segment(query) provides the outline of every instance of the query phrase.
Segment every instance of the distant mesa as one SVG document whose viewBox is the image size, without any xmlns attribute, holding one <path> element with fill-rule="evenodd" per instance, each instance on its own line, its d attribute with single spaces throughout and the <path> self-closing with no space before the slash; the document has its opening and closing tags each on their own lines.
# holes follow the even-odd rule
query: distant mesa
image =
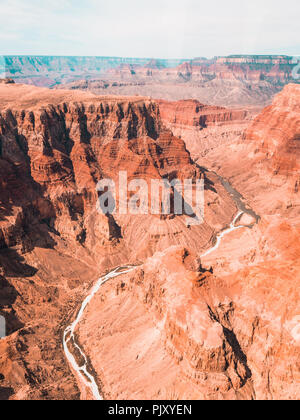
<svg viewBox="0 0 300 420">
<path fill-rule="evenodd" d="M 161 69 L 166 68 L 166 65 L 162 60 L 152 59 L 145 65 L 145 68 L 152 69 Z"/>
</svg>

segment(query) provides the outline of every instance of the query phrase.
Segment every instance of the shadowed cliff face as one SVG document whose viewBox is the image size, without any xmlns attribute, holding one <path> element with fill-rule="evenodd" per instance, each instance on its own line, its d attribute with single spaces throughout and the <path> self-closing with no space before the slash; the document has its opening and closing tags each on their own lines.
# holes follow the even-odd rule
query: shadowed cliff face
<svg viewBox="0 0 300 420">
<path fill-rule="evenodd" d="M 183 141 L 163 126 L 158 104 L 148 99 L 100 98 L 86 94 L 44 90 L 16 85 L 10 91 L 7 87 L 4 94 L 16 96 L 16 102 L 7 100 L 0 114 L 1 197 L 3 197 L 3 218 L 13 212 L 12 220 L 3 220 L 0 239 L 3 247 L 23 243 L 21 237 L 29 221 L 37 221 L 57 233 L 76 243 L 77 238 L 93 252 L 99 252 L 99 244 L 111 247 L 110 222 L 96 212 L 96 185 L 101 179 L 112 178 L 118 187 L 119 171 L 127 171 L 128 179 L 141 178 L 150 183 L 150 179 L 199 179 L 205 173 L 193 163 Z M 206 223 L 188 232 L 183 217 L 169 218 L 164 223 L 153 216 L 142 218 L 115 215 L 115 223 L 121 227 L 121 233 L 116 238 L 116 247 L 122 237 L 122 252 L 130 258 L 143 257 L 143 251 L 148 256 L 170 244 L 186 243 L 192 240 L 200 246 L 208 246 L 213 236 L 215 228 L 228 224 L 236 210 L 235 204 L 216 177 L 206 178 Z M 141 247 L 139 257 L 131 239 L 133 232 Z M 65 96 L 73 99 L 69 102 L 60 102 Z M 219 208 L 219 213 L 210 207 L 212 203 Z M 23 95 L 24 99 L 18 103 L 18 95 Z M 51 101 L 54 105 L 45 105 Z"/>
</svg>

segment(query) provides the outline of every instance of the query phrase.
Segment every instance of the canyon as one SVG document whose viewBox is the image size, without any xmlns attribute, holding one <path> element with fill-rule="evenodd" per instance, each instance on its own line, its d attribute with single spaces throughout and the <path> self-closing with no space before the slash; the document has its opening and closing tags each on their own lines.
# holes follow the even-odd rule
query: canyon
<svg viewBox="0 0 300 420">
<path fill-rule="evenodd" d="M 283 56 L 244 56 L 215 57 L 213 59 L 199 58 L 186 61 L 173 68 L 163 68 L 155 59 L 143 66 L 131 64 L 123 64 L 109 70 L 101 76 L 104 82 L 100 82 L 94 78 L 86 81 L 87 85 L 82 82 L 75 81 L 68 86 L 74 88 L 88 89 L 96 93 L 100 93 L 104 91 L 115 94 L 135 94 L 148 95 L 158 99 L 178 100 L 185 99 L 195 99 L 207 104 L 214 105 L 236 107 L 242 106 L 255 107 L 261 107 L 269 104 L 272 99 L 287 83 L 296 81 L 293 72 L 295 65 L 293 57 Z"/>
<path fill-rule="evenodd" d="M 289 82 L 298 83 L 297 74 L 293 73 L 297 64 L 291 56 L 277 55 L 255 56 L 237 55 L 224 57 L 165 60 L 161 59 L 138 58 L 100 57 L 82 57 L 4 56 L 0 57 L 0 73 L 1 77 L 13 78 L 17 83 L 24 83 L 44 87 L 87 90 L 99 95 L 137 96 L 150 96 L 155 99 L 179 100 L 186 99 L 194 99 L 206 104 L 220 106 L 261 108 L 270 104 L 274 96 Z"/>
<path fill-rule="evenodd" d="M 112 57 L 94 57 L 88 56 L 86 57 L 74 56 L 15 56 L 0 56 L 0 73 L 1 77 L 11 77 L 21 83 L 26 83 L 43 87 L 50 87 L 54 85 L 80 78 L 87 77 L 92 77 L 103 73 L 121 65 L 129 65 L 144 66 L 151 62 L 151 58 L 134 58 Z M 186 60 L 180 59 L 175 60 L 159 59 L 158 62 L 161 67 L 175 67 L 184 62 Z"/>
<path fill-rule="evenodd" d="M 7 321 L 8 336 L 0 341 L 0 399 L 90 399 L 94 397 L 65 358 L 63 341 L 82 304 L 99 278 L 117 267 L 136 266 L 131 271 L 110 277 L 97 289 L 72 333 L 86 358 L 69 342 L 66 349 L 73 354 L 79 366 L 86 365 L 104 399 L 299 399 L 299 236 L 300 88 L 298 84 L 286 84 L 290 79 L 285 70 L 293 67 L 286 57 L 264 58 L 265 62 L 253 62 L 254 57 L 193 61 L 189 84 L 203 77 L 203 68 L 217 70 L 232 85 L 232 75 L 238 79 L 241 66 L 269 66 L 268 80 L 275 65 L 280 69 L 271 81 L 262 80 L 261 73 L 249 72 L 249 84 L 265 85 L 268 95 L 246 101 L 215 98 L 214 105 L 207 105 L 211 100 L 173 98 L 154 99 L 149 96 L 122 96 L 129 89 L 127 83 L 141 72 L 148 77 L 170 71 L 164 62 L 130 63 L 109 69 L 110 78 L 122 79 L 123 86 L 93 87 L 93 79 L 69 83 L 50 89 L 6 82 L 0 85 L 0 313 Z M 185 215 L 102 215 L 97 209 L 97 181 L 109 177 L 118 184 L 118 171 L 127 171 L 129 179 L 205 179 L 205 219 L 202 225 L 186 225 Z M 185 64 L 179 63 L 184 78 L 191 69 Z M 271 104 L 261 111 L 261 106 L 280 91 Z M 178 76 L 178 63 L 172 63 L 174 71 L 176 81 Z"/>
<path fill-rule="evenodd" d="M 217 229 L 222 229 L 229 223 L 236 211 L 235 203 L 214 174 L 208 176 L 192 161 L 183 141 L 176 137 L 161 124 L 158 104 L 148 99 L 107 97 L 101 98 L 89 93 L 66 91 L 55 91 L 23 85 L 1 84 L 0 150 L 1 227 L 0 233 L 1 261 L 1 313 L 7 320 L 8 339 L 1 342 L 1 385 L 4 395 L 14 394 L 14 398 L 72 398 L 79 390 L 68 373 L 68 368 L 61 354 L 61 329 L 99 273 L 122 263 L 136 263 L 171 245 L 210 247 Z M 158 178 L 171 177 L 206 177 L 207 201 L 207 216 L 205 224 L 187 227 L 184 217 L 135 216 L 125 215 L 118 218 L 97 213 L 96 204 L 97 200 L 96 183 L 105 176 L 117 179 L 118 170 L 127 170 L 129 177 Z"/>
<path fill-rule="evenodd" d="M 256 399 L 260 400 L 279 399 L 299 399 L 299 223 L 299 105 L 300 91 L 298 85 L 289 85 L 250 125 L 241 136 L 224 144 L 220 141 L 207 151 L 204 158 L 201 153 L 197 161 L 208 166 L 212 172 L 217 167 L 220 177 L 227 176 L 233 186 L 244 195 L 239 198 L 247 201 L 259 216 L 256 220 L 252 215 L 243 215 L 237 223 L 246 226 L 226 235 L 216 248 L 194 255 L 194 251 L 176 246 L 157 253 L 134 271 L 103 286 L 88 309 L 78 329 L 79 338 L 88 352 L 99 380 L 100 387 L 105 397 L 125 399 L 130 397 L 156 399 Z M 182 133 L 192 144 L 190 121 L 183 115 L 180 125 L 188 128 Z M 115 362 L 121 369 L 115 369 L 111 364 L 112 348 Z M 171 112 L 169 124 L 173 124 L 174 113 Z M 99 355 L 98 341 L 102 343 Z M 178 102 L 172 109 L 178 110 Z M 149 309 L 145 314 L 144 305 Z M 126 348 L 121 346 L 126 340 Z"/>
</svg>

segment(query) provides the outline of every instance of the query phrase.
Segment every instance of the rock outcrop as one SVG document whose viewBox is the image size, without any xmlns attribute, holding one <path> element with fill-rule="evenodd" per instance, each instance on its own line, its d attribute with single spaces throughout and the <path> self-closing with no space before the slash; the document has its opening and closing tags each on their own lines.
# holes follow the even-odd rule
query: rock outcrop
<svg viewBox="0 0 300 420">
<path fill-rule="evenodd" d="M 234 317 L 234 304 L 227 294 L 225 285 L 210 273 L 204 271 L 189 250 L 174 247 L 149 259 L 141 268 L 104 288 L 90 306 L 79 329 L 79 337 L 94 364 L 105 397 L 116 399 L 127 398 L 135 394 L 136 398 L 165 399 L 172 398 L 181 399 L 250 399 L 255 397 L 250 368 L 247 364 L 247 359 L 239 345 L 231 324 Z M 118 335 L 123 339 L 127 337 L 127 346 L 124 352 L 116 353 L 120 344 L 110 353 L 110 357 L 105 356 Z M 143 321 L 142 325 L 133 318 L 135 313 L 141 314 Z M 118 311 L 123 313 L 119 323 L 109 321 L 115 319 Z M 103 344 L 96 355 L 95 349 L 97 340 Z M 122 307 L 135 309 L 126 313 Z M 110 309 L 106 308 L 106 300 L 111 303 Z M 120 366 L 124 374 L 119 378 Z M 121 330 L 126 324 L 126 334 Z M 118 360 L 114 357 L 119 354 Z"/>
<path fill-rule="evenodd" d="M 159 101 L 161 117 L 164 124 L 176 135 L 182 138 L 185 142 L 193 158 L 198 159 L 200 156 L 204 158 L 213 149 L 224 145 L 240 138 L 251 122 L 255 114 L 255 110 L 251 109 L 233 109 L 221 107 L 205 105 L 196 100 L 174 101 Z"/>
<path fill-rule="evenodd" d="M 119 171 L 127 171 L 129 181 L 133 178 L 154 179 L 194 179 L 204 177 L 204 172 L 193 163 L 183 141 L 164 128 L 160 115 L 159 105 L 148 99 L 133 98 L 131 102 L 124 98 L 108 98 L 100 100 L 92 94 L 66 91 L 51 91 L 15 86 L 10 94 L 23 95 L 21 103 L 16 100 L 14 105 L 17 110 L 13 109 L 10 102 L 4 103 L 0 118 L 1 136 L 1 157 L 4 165 L 8 165 L 13 173 L 17 172 L 30 187 L 31 203 L 40 214 L 42 219 L 48 220 L 52 227 L 62 234 L 64 230 L 67 236 L 75 238 L 83 232 L 87 233 L 87 243 L 91 237 L 95 244 L 105 242 L 105 238 L 95 238 L 97 231 L 93 225 L 98 217 L 95 206 L 97 197 L 95 189 L 97 182 L 104 178 L 112 178 L 118 187 Z M 136 218 L 116 215 L 116 223 L 122 226 L 122 237 L 130 254 L 136 255 L 136 247 L 132 247 L 131 237 L 132 233 L 144 243 L 143 248 L 155 251 L 165 248 L 166 244 L 173 245 L 180 244 L 185 245 L 194 237 L 195 242 L 208 246 L 214 235 L 215 229 L 229 223 L 236 210 L 235 204 L 213 173 L 206 186 L 206 224 L 187 230 L 184 217 L 172 218 L 156 225 L 157 217 L 141 218 L 141 224 L 136 222 Z M 216 220 L 216 210 L 211 208 L 210 203 L 219 208 L 220 220 Z M 52 105 L 42 106 L 43 100 L 52 100 Z M 107 225 L 107 219 L 103 216 L 101 224 Z M 12 183 L 17 191 L 17 177 Z M 70 226 L 63 218 L 70 218 Z M 149 236 L 145 243 L 145 230 Z M 11 186 L 10 195 L 15 190 Z M 43 98 L 47 93 L 50 98 Z M 153 223 L 153 230 L 149 228 Z"/>
</svg>

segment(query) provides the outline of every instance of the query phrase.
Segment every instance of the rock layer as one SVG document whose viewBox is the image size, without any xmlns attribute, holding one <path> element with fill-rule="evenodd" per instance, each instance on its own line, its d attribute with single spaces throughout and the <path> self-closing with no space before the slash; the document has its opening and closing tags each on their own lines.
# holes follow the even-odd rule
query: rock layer
<svg viewBox="0 0 300 420">
<path fill-rule="evenodd" d="M 255 109 L 233 109 L 221 107 L 205 105 L 196 100 L 174 101 L 159 101 L 161 117 L 164 124 L 176 135 L 182 138 L 185 142 L 193 158 L 198 159 L 200 156 L 204 158 L 210 151 L 240 138 L 245 130 L 247 129 L 255 115 Z"/>
</svg>

